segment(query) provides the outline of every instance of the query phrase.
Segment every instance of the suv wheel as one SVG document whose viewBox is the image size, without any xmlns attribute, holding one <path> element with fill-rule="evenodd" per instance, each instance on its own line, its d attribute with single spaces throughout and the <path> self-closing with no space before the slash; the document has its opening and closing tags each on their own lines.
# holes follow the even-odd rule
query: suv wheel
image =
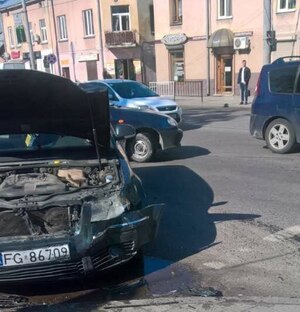
<svg viewBox="0 0 300 312">
<path fill-rule="evenodd" d="M 273 152 L 282 154 L 291 152 L 295 146 L 296 142 L 294 131 L 291 125 L 287 120 L 283 119 L 276 119 L 269 124 L 266 130 L 265 138 L 268 148 Z"/>
<path fill-rule="evenodd" d="M 130 159 L 135 161 L 138 162 L 144 162 L 148 161 L 154 156 L 155 152 L 155 141 L 151 134 L 147 133 L 138 133 L 135 138 L 130 141 L 128 147 L 128 152 Z"/>
</svg>

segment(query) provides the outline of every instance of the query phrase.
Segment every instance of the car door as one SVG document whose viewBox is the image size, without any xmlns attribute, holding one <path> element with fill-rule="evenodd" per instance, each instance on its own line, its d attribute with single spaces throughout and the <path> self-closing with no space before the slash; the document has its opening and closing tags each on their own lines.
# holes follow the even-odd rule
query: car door
<svg viewBox="0 0 300 312">
<path fill-rule="evenodd" d="M 276 67 L 270 70 L 269 76 L 270 90 L 270 101 L 276 109 L 276 111 L 272 112 L 272 115 L 286 118 L 290 120 L 292 107 L 294 87 L 295 83 L 296 73 L 297 75 L 298 66 L 292 65 L 288 65 L 290 66 L 285 65 L 285 66 Z"/>
<path fill-rule="evenodd" d="M 293 118 L 294 129 L 299 143 L 300 137 L 300 67 L 298 67 L 297 77 L 296 79 L 295 90 L 293 98 L 293 105 L 292 107 L 293 111 L 293 115 L 292 120 Z"/>
</svg>

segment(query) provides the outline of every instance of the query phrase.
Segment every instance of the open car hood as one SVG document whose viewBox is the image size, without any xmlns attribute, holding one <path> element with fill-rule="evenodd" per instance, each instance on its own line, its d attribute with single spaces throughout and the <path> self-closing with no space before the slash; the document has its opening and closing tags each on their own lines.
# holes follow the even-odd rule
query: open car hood
<svg viewBox="0 0 300 312">
<path fill-rule="evenodd" d="M 58 76 L 38 71 L 24 70 L 1 70 L 0 75 L 0 134 L 27 133 L 40 133 L 55 134 L 85 138 L 94 140 L 94 134 L 96 135 L 98 143 L 104 148 L 108 149 L 110 145 L 110 131 L 109 104 L 106 91 L 97 92 L 93 93 L 84 91 L 75 84 L 69 80 Z"/>
</svg>

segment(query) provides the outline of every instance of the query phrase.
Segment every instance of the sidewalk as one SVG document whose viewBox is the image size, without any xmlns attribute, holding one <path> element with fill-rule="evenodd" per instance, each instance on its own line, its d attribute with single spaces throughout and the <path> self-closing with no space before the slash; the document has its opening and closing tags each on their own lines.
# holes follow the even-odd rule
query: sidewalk
<svg viewBox="0 0 300 312">
<path fill-rule="evenodd" d="M 186 106 L 196 106 L 204 108 L 215 107 L 225 107 L 226 103 L 228 107 L 241 108 L 246 108 L 250 109 L 253 98 L 253 96 L 249 97 L 248 102 L 250 104 L 244 105 L 240 105 L 240 96 L 235 95 L 237 96 L 207 96 L 203 97 L 203 102 L 201 102 L 201 97 L 176 97 L 175 100 L 177 104 L 183 107 Z"/>
<path fill-rule="evenodd" d="M 293 312 L 300 311 L 300 299 L 292 298 L 265 298 L 249 297 L 219 298 L 187 297 L 175 297 L 171 298 L 159 298 L 135 300 L 113 301 L 102 305 L 90 303 L 71 303 L 55 304 L 48 306 L 39 306 L 28 308 L 24 308 L 17 311 L 28 312 L 37 312 L 41 311 L 54 312 L 65 312 L 69 311 L 78 312 L 136 312 L 140 311 L 149 312 L 165 312 L 169 311 L 174 312 L 192 312 L 190 311 L 203 312 L 209 311 L 212 312 L 261 312 Z"/>
</svg>

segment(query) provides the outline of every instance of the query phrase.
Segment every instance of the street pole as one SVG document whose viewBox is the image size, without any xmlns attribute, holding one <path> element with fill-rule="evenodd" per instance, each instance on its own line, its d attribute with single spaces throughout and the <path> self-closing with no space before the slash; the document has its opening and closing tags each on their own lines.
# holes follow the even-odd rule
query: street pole
<svg viewBox="0 0 300 312">
<path fill-rule="evenodd" d="M 33 49 L 30 32 L 29 26 L 29 22 L 28 18 L 27 9 L 26 5 L 25 0 L 22 0 L 22 5 L 25 21 L 25 28 L 26 36 L 28 44 L 29 50 L 30 59 L 31 69 L 34 70 L 36 69 L 35 65 L 35 61 Z"/>
<path fill-rule="evenodd" d="M 105 69 L 104 62 L 103 43 L 102 32 L 102 24 L 101 15 L 100 0 L 96 0 L 97 4 L 97 8 L 98 22 L 99 40 L 99 54 L 100 68 L 102 69 L 101 76 L 103 80 L 104 76 L 103 78 L 104 67 Z"/>
<path fill-rule="evenodd" d="M 271 51 L 270 46 L 267 41 L 267 31 L 272 30 L 272 14 L 271 16 L 272 9 L 271 0 L 263 0 L 263 64 L 269 64 L 271 61 Z"/>
<path fill-rule="evenodd" d="M 73 71 L 74 75 L 74 81 L 77 82 L 76 72 L 75 65 L 75 54 L 74 45 L 72 41 L 71 41 L 70 45 L 72 56 Z"/>
<path fill-rule="evenodd" d="M 210 0 L 206 0 L 206 44 L 207 50 L 206 48 L 207 58 L 207 96 L 210 96 L 210 47 L 209 49 L 208 44 L 210 33 Z"/>
<path fill-rule="evenodd" d="M 52 14 L 53 24 L 55 39 L 55 43 L 56 53 L 58 68 L 59 76 L 61 76 L 62 75 L 60 61 L 60 57 L 58 44 L 57 27 L 56 23 L 55 12 L 54 7 L 53 0 L 49 0 L 51 1 L 51 6 Z"/>
</svg>

